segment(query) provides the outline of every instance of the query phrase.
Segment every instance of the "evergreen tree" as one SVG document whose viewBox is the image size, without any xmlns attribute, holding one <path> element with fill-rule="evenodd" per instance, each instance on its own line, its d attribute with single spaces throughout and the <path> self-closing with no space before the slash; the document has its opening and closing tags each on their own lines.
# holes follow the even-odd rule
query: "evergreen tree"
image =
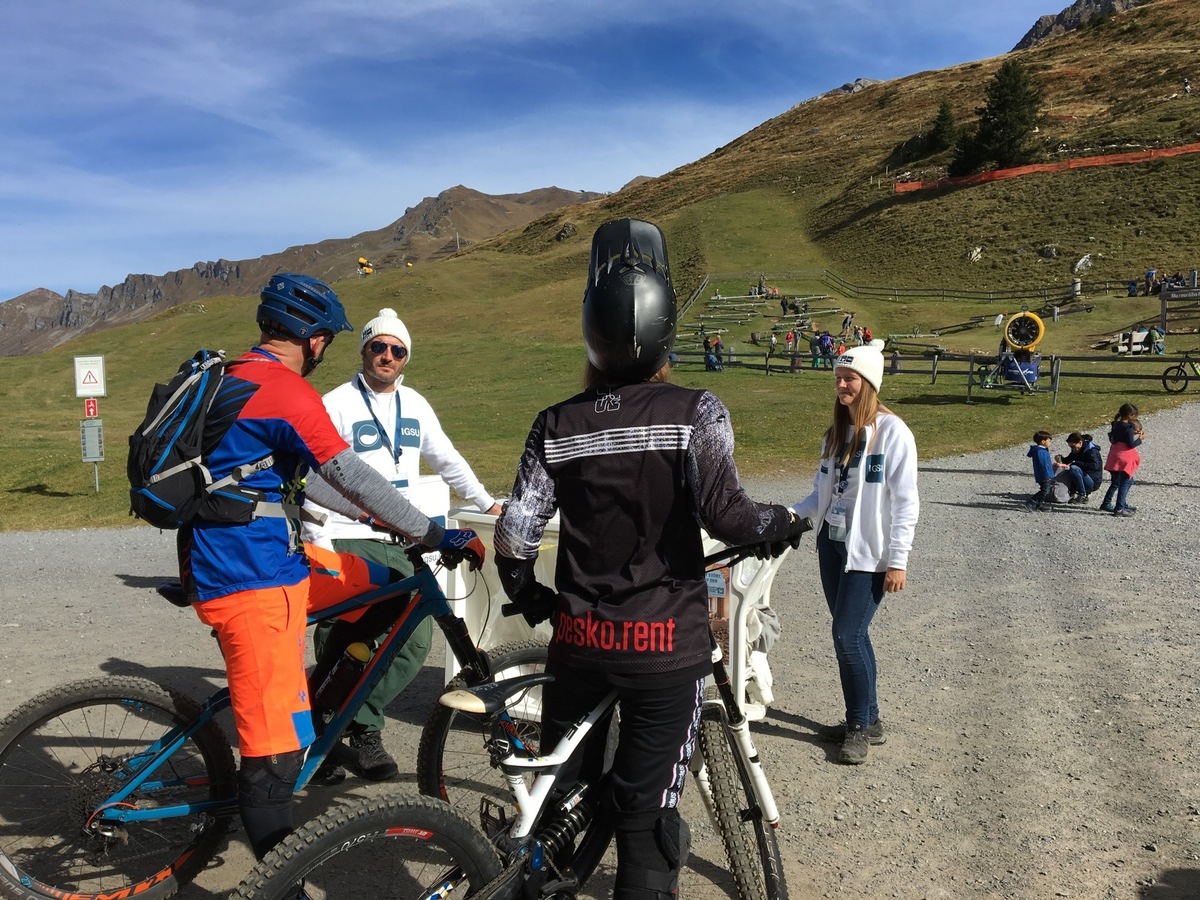
<svg viewBox="0 0 1200 900">
<path fill-rule="evenodd" d="M 1031 138 L 1036 128 L 1043 96 L 1041 89 L 1032 80 L 1025 66 L 1015 58 L 1003 63 L 986 89 L 986 106 L 978 111 L 980 117 L 978 128 L 974 136 L 977 156 L 984 161 L 993 161 L 1000 169 L 1028 163 L 1032 156 Z"/>
<path fill-rule="evenodd" d="M 931 152 L 937 153 L 947 149 L 955 144 L 957 135 L 957 130 L 952 108 L 948 101 L 943 100 L 939 107 L 938 113 L 929 129 L 929 148 Z"/>
</svg>

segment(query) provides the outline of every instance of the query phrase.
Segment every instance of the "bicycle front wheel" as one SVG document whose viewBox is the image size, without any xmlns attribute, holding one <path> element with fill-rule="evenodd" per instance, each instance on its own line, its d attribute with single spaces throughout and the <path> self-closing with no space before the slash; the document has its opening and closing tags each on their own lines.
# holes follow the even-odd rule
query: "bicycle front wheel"
<svg viewBox="0 0 1200 900">
<path fill-rule="evenodd" d="M 1186 368 L 1182 365 L 1176 365 L 1167 368 L 1164 372 L 1161 380 L 1164 390 L 1170 393 L 1178 393 L 1185 390 L 1189 381 L 1189 376 Z"/>
<path fill-rule="evenodd" d="M 706 708 L 702 714 L 700 730 L 700 747 L 707 769 L 718 826 L 740 897 L 744 900 L 786 900 L 788 895 L 775 830 L 764 821 L 746 763 L 732 745 L 733 738 L 717 710 Z"/>
<path fill-rule="evenodd" d="M 75 682 L 50 691 L 24 704 L 0 723 L 0 892 L 15 897 L 95 898 L 125 896 L 168 897 L 194 876 L 215 854 L 229 824 L 229 817 L 204 814 L 95 825 L 93 815 L 136 771 L 139 756 L 171 728 L 188 726 L 200 713 L 200 705 L 184 695 L 140 678 L 106 677 Z M 229 741 L 215 722 L 208 722 L 120 805 L 143 810 L 213 799 L 236 799 L 236 773 Z"/>
<path fill-rule="evenodd" d="M 489 724 L 481 718 L 437 704 L 422 731 L 418 752 L 417 769 L 419 790 L 425 795 L 446 801 L 476 822 L 482 797 L 512 811 L 512 796 L 499 770 L 492 765 L 486 742 L 489 736 Z M 495 681 L 527 674 L 541 673 L 545 670 L 547 649 L 545 645 L 530 642 L 506 645 L 487 651 Z M 513 734 L 535 754 L 540 746 L 541 726 L 541 686 L 531 689 L 509 712 Z M 461 673 L 448 684 L 447 690 L 462 688 L 469 685 L 467 673 Z"/>
<path fill-rule="evenodd" d="M 387 800 L 370 800 L 334 809 L 292 833 L 261 860 L 232 895 L 247 900 L 280 900 L 302 896 L 315 900 L 373 897 L 468 897 L 487 884 L 502 870 L 500 857 L 484 835 L 442 801 L 420 797 L 397 797 Z M 302 882 L 304 894 L 297 893 Z"/>
</svg>

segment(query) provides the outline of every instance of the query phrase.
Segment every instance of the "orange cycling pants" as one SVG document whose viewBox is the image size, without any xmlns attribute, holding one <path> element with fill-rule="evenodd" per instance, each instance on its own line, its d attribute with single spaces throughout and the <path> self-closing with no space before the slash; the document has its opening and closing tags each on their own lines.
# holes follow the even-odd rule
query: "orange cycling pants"
<svg viewBox="0 0 1200 900">
<path fill-rule="evenodd" d="M 385 584 L 394 578 L 394 571 L 350 554 L 340 554 L 307 543 L 304 548 L 310 562 L 310 577 L 294 585 L 243 591 L 193 605 L 201 621 L 215 629 L 224 655 L 241 756 L 262 757 L 304 749 L 314 740 L 305 663 L 305 643 L 307 614 L 333 606 L 362 593 Z M 365 607 L 342 616 L 350 621 L 365 613 Z"/>
</svg>

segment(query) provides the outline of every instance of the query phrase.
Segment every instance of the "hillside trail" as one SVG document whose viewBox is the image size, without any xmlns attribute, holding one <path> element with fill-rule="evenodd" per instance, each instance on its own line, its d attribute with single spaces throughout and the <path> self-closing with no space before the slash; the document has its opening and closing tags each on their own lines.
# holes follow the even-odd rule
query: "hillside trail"
<svg viewBox="0 0 1200 900">
<path fill-rule="evenodd" d="M 843 717 L 826 609 L 817 585 L 815 557 L 807 543 L 785 561 L 772 593 L 785 633 L 771 653 L 775 703 L 753 730 L 783 814 L 779 835 L 792 898 L 829 898 L 1175 900 L 1200 898 L 1200 756 L 1197 752 L 1200 532 L 1196 527 L 1195 434 L 1200 433 L 1200 404 L 1147 416 L 1148 447 L 1133 499 L 1140 509 L 1133 519 L 1115 519 L 1092 507 L 1062 507 L 1041 515 L 1023 512 L 1019 503 L 1033 488 L 1024 446 L 921 463 L 922 513 L 906 592 L 887 597 L 872 630 L 880 666 L 880 701 L 891 737 L 860 767 L 836 765 L 836 746 L 820 742 L 817 730 Z M 203 696 L 223 682 L 217 646 L 193 614 L 157 599 L 153 586 L 175 570 L 172 536 L 137 528 L 56 533 L 0 533 L 0 716 L 41 690 L 77 678 L 117 673 L 143 675 Z M 309 790 L 299 800 L 298 821 L 354 797 L 413 787 L 418 732 L 443 684 L 439 648 L 410 687 L 390 708 L 385 740 L 404 773 L 397 784 L 371 786 L 353 777 L 335 791 Z M 714 835 L 694 805 L 687 810 L 697 836 L 682 898 L 730 897 L 727 866 Z M 223 897 L 240 879 L 252 861 L 238 831 L 182 898 Z M 791 502 L 808 489 L 809 474 L 748 484 L 754 497 Z M 609 882 L 603 879 L 587 896 L 605 896 Z"/>
</svg>

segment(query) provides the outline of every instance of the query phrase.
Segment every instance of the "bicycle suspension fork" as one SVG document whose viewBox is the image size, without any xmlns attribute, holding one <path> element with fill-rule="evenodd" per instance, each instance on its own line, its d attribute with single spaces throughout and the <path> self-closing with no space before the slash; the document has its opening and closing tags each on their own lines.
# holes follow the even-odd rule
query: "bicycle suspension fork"
<svg viewBox="0 0 1200 900">
<path fill-rule="evenodd" d="M 715 636 L 710 632 L 710 643 L 712 651 L 714 682 L 724 708 L 727 728 L 736 745 L 737 755 L 743 760 L 754 787 L 755 796 L 764 820 L 773 828 L 778 826 L 779 812 L 750 733 L 749 721 L 745 716 L 735 696 L 723 658 L 723 654 Z"/>
</svg>

